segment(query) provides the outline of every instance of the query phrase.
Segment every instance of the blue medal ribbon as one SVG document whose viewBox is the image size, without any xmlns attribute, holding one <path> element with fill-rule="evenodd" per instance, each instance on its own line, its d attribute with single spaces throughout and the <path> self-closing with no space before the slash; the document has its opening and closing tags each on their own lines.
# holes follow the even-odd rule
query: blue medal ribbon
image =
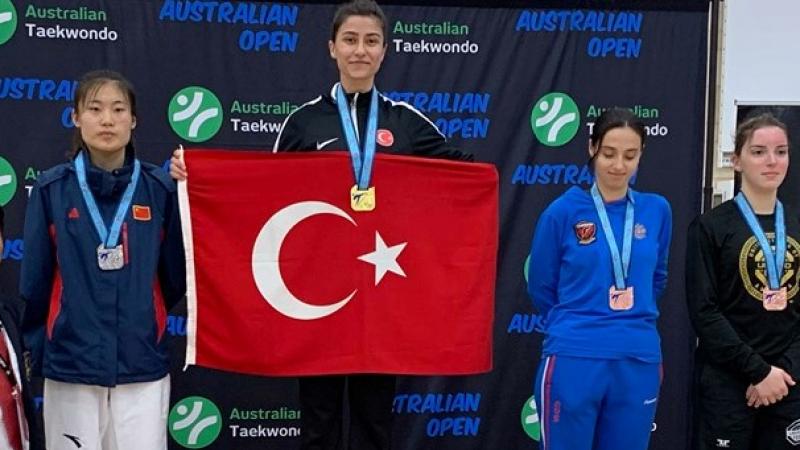
<svg viewBox="0 0 800 450">
<path fill-rule="evenodd" d="M 774 253 L 763 230 L 757 218 L 745 196 L 740 192 L 735 196 L 735 201 L 739 209 L 758 242 L 764 254 L 769 285 L 771 290 L 776 290 L 780 288 L 780 284 L 783 274 L 783 268 L 787 244 L 786 243 L 786 231 L 784 219 L 784 212 L 782 204 L 779 200 L 776 200 L 775 211 L 775 250 Z"/>
<path fill-rule="evenodd" d="M 356 183 L 361 191 L 370 187 L 370 180 L 376 147 L 377 124 L 378 90 L 373 86 L 372 95 L 365 134 L 363 141 L 363 159 L 357 132 L 357 114 L 354 105 L 352 118 L 348 109 L 347 100 L 341 84 L 337 82 L 336 89 L 336 97 L 340 118 L 350 154 Z"/>
<path fill-rule="evenodd" d="M 617 290 L 622 290 L 626 289 L 626 281 L 630 264 L 632 243 L 634 211 L 630 190 L 626 193 L 627 201 L 623 234 L 622 256 L 620 253 L 617 242 L 610 224 L 609 218 L 602 198 L 596 183 L 591 187 L 591 193 L 597 213 L 599 217 L 606 240 L 611 254 L 615 280 L 615 286 Z"/>
<path fill-rule="evenodd" d="M 111 225 L 110 232 L 106 226 L 87 182 L 86 170 L 84 158 L 84 151 L 81 151 L 74 160 L 75 167 L 79 185 L 84 200 L 93 222 L 96 230 L 104 247 L 108 249 L 116 247 L 118 244 L 120 232 L 134 193 L 140 174 L 141 169 L 139 160 L 134 158 L 134 166 L 131 178 L 119 204 Z"/>
</svg>

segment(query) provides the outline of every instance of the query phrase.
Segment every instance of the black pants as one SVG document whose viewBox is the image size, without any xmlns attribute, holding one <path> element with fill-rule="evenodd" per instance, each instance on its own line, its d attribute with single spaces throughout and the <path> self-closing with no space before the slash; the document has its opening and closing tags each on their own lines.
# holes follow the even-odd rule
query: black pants
<svg viewBox="0 0 800 450">
<path fill-rule="evenodd" d="M 790 387 L 788 396 L 773 405 L 756 408 L 748 407 L 745 396 L 749 383 L 719 367 L 703 361 L 697 361 L 695 365 L 695 424 L 693 436 L 693 449 L 698 450 L 716 450 L 721 448 L 735 450 L 796 450 L 800 444 L 800 386 Z"/>
<path fill-rule="evenodd" d="M 302 450 L 389 450 L 391 445 L 392 405 L 395 393 L 396 375 L 343 375 L 341 376 L 320 376 L 299 378 L 299 393 L 301 409 Z M 349 412 L 348 443 L 344 442 L 343 427 L 348 421 L 343 421 L 345 391 L 349 402 Z"/>
</svg>

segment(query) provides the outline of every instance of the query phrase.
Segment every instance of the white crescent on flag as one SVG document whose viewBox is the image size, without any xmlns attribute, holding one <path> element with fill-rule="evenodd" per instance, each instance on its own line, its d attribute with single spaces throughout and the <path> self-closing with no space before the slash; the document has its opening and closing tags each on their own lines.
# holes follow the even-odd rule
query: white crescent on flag
<svg viewBox="0 0 800 450">
<path fill-rule="evenodd" d="M 285 238 L 299 222 L 318 214 L 331 214 L 344 218 L 354 225 L 358 225 L 346 212 L 329 203 L 317 201 L 305 201 L 290 205 L 275 213 L 263 226 L 256 239 L 252 254 L 252 268 L 255 284 L 266 301 L 276 310 L 286 316 L 300 320 L 311 320 L 323 318 L 334 313 L 346 305 L 356 295 L 357 289 L 344 298 L 324 306 L 308 304 L 291 293 L 285 283 L 281 274 L 279 260 L 281 247 Z M 375 232 L 375 251 L 359 256 L 358 259 L 375 266 L 375 285 L 377 286 L 386 273 L 390 271 L 401 276 L 407 276 L 396 260 L 407 244 L 406 242 L 392 246 L 387 246 L 379 233 Z"/>
<path fill-rule="evenodd" d="M 347 297 L 328 305 L 314 305 L 306 303 L 292 294 L 284 282 L 280 269 L 279 258 L 281 247 L 285 238 L 295 225 L 303 220 L 318 214 L 332 214 L 343 218 L 356 225 L 355 221 L 344 211 L 337 207 L 326 202 L 312 201 L 306 201 L 290 205 L 275 213 L 264 225 L 258 235 L 253 248 L 252 259 L 252 267 L 254 280 L 259 291 L 267 302 L 279 312 L 289 317 L 301 320 L 312 320 L 321 318 L 332 314 L 347 304 L 358 290 L 353 290 Z"/>
</svg>

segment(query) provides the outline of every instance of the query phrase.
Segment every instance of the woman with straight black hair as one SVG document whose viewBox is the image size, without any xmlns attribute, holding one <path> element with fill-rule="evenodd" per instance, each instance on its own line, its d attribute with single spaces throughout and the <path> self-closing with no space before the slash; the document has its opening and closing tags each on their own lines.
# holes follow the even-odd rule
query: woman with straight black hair
<svg viewBox="0 0 800 450">
<path fill-rule="evenodd" d="M 374 81 L 386 54 L 387 19 L 379 5 L 373 0 L 355 0 L 341 4 L 334 14 L 328 50 L 338 69 L 340 79 L 328 91 L 304 104 L 287 117 L 274 145 L 273 152 L 348 150 L 354 162 L 354 176 L 350 203 L 356 208 L 376 204 L 375 192 L 369 184 L 372 158 L 376 152 L 389 152 L 393 154 L 471 160 L 472 156 L 451 148 L 445 137 L 429 119 L 409 104 L 393 101 L 378 91 Z M 392 405 L 395 393 L 396 376 L 392 374 L 363 373 L 359 374 L 307 376 L 299 377 L 299 392 L 303 430 L 301 448 L 305 450 L 389 450 L 392 442 Z M 180 157 L 180 151 L 176 151 L 171 161 L 170 173 L 179 180 L 186 177 L 186 168 Z M 348 433 L 349 441 L 344 441 L 344 423 L 349 423 Z M 348 404 L 349 417 L 345 420 L 345 396 Z"/>
</svg>

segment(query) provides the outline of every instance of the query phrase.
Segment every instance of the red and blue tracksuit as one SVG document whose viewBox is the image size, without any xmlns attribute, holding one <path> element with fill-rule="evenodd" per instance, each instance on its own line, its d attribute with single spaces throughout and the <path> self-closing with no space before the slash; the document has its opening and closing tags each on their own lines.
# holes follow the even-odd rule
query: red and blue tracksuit
<svg viewBox="0 0 800 450">
<path fill-rule="evenodd" d="M 32 350 L 33 373 L 57 381 L 104 386 L 157 380 L 165 376 L 169 369 L 165 329 L 168 309 L 183 297 L 185 289 L 185 267 L 175 183 L 161 168 L 141 162 L 141 172 L 131 204 L 123 223 L 120 240 L 125 256 L 125 264 L 121 270 L 107 271 L 99 269 L 97 251 L 100 240 L 81 193 L 73 163 L 64 163 L 39 174 L 29 199 L 24 230 L 24 256 L 21 270 L 20 293 L 26 303 L 23 325 L 27 346 Z M 109 225 L 131 177 L 133 162 L 130 154 L 124 167 L 108 172 L 88 164 L 87 180 L 102 217 Z"/>
</svg>

